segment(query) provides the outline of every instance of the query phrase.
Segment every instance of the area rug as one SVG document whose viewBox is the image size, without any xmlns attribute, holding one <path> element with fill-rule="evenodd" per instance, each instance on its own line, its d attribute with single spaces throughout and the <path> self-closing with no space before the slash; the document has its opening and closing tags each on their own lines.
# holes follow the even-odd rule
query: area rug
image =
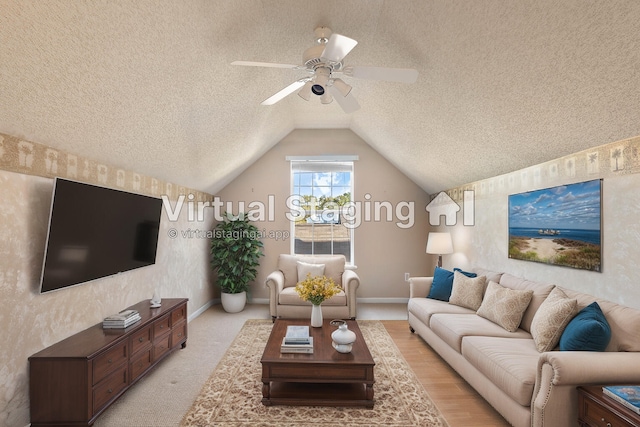
<svg viewBox="0 0 640 427">
<path fill-rule="evenodd" d="M 321 425 L 330 426 L 385 426 L 406 427 L 425 426 L 444 427 L 448 425 L 403 357 L 381 322 L 372 320 L 357 321 L 376 364 L 374 370 L 375 375 L 374 396 L 376 402 L 373 409 L 290 406 L 265 406 L 261 403 L 262 395 L 261 368 L 260 360 L 272 327 L 271 320 L 248 320 L 206 383 L 191 408 L 182 420 L 181 426 L 265 426 L 300 427 Z"/>
</svg>

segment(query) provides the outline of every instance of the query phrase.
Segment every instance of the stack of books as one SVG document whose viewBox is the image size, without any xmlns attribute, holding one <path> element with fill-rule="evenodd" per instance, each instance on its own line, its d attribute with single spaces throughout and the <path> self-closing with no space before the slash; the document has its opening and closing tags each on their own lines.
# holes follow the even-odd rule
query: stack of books
<svg viewBox="0 0 640 427">
<path fill-rule="evenodd" d="M 103 329 L 124 329 L 142 319 L 138 311 L 129 309 L 122 311 L 117 314 L 111 315 L 107 317 L 103 320 Z"/>
<path fill-rule="evenodd" d="M 636 413 L 640 414 L 640 386 L 634 385 L 627 385 L 625 386 L 607 386 L 603 387 L 603 393 L 630 409 Z"/>
<path fill-rule="evenodd" d="M 282 341 L 281 348 L 281 353 L 313 353 L 313 337 L 310 336 L 309 331 L 309 326 L 289 325 L 286 334 Z"/>
</svg>

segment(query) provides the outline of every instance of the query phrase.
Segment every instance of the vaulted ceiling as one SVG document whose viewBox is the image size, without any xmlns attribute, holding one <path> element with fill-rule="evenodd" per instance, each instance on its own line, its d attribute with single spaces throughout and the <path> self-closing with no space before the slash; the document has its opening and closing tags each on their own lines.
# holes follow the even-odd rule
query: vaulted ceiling
<svg viewBox="0 0 640 427">
<path fill-rule="evenodd" d="M 636 0 L 585 1 L 581 0 L 276 0 L 85 0 L 0 0 L 0 131 L 199 190 L 215 193 L 295 128 L 349 128 L 429 193 L 526 167 L 601 144 L 640 135 L 640 3 Z M 324 106 L 315 96 L 308 102 L 293 94 L 271 107 L 259 103 L 307 73 L 299 70 L 232 66 L 231 61 L 240 60 L 301 64 L 304 50 L 314 45 L 314 28 L 324 25 L 359 42 L 346 58 L 345 64 L 418 69 L 419 75 L 415 84 L 371 81 L 344 77 L 362 108 L 347 115 L 336 102 Z"/>
</svg>

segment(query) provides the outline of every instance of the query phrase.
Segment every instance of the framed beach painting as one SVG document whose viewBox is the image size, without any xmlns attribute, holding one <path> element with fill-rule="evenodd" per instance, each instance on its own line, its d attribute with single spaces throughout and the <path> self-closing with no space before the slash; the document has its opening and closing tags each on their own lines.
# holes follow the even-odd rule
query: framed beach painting
<svg viewBox="0 0 640 427">
<path fill-rule="evenodd" d="M 509 195 L 509 258 L 543 263 L 601 272 L 602 251 L 601 247 L 602 237 L 601 226 L 602 180 L 598 179 L 523 193 Z"/>
</svg>

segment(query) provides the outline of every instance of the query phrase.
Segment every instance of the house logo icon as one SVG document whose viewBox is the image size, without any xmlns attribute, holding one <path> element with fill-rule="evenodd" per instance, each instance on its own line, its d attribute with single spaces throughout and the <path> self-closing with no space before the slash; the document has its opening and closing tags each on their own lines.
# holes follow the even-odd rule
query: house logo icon
<svg viewBox="0 0 640 427">
<path fill-rule="evenodd" d="M 452 226 L 456 224 L 457 220 L 457 213 L 461 208 L 448 194 L 442 191 L 427 205 L 425 209 L 429 214 L 429 223 L 433 226 L 440 226 L 441 216 L 445 216 L 445 225 Z"/>
<path fill-rule="evenodd" d="M 461 209 L 459 205 L 444 191 L 438 194 L 425 208 L 429 215 L 429 223 L 433 226 L 440 226 L 441 216 L 445 216 L 445 226 L 456 226 L 457 218 L 457 214 Z M 475 224 L 475 192 L 472 190 L 464 190 L 463 195 L 463 225 L 467 226 L 471 226 Z"/>
</svg>

